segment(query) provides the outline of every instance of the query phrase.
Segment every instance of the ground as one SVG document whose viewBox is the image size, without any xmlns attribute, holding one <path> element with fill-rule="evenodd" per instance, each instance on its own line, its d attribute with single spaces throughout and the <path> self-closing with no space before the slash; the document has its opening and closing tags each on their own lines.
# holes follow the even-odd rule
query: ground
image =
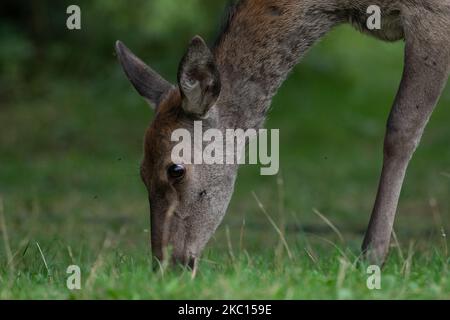
<svg viewBox="0 0 450 320">
<path fill-rule="evenodd" d="M 367 285 L 367 265 L 358 262 L 359 249 L 372 207 L 381 168 L 383 135 L 387 116 L 401 76 L 403 43 L 385 44 L 361 35 L 357 37 L 348 26 L 335 31 L 316 47 L 293 73 L 274 100 L 267 127 L 280 129 L 281 145 L 281 173 L 275 177 L 260 177 L 258 167 L 242 166 L 233 199 L 224 222 L 206 249 L 197 275 L 193 280 L 188 270 L 171 270 L 162 265 L 152 272 L 149 243 L 149 217 L 146 191 L 139 178 L 143 134 L 153 114 L 126 81 L 118 65 L 99 79 L 80 81 L 57 79 L 43 83 L 32 93 L 26 91 L 0 105 L 0 223 L 2 227 L 0 251 L 0 298 L 42 298 L 221 299 L 390 299 L 411 298 L 450 299 L 448 240 L 445 234 L 450 225 L 450 125 L 450 91 L 447 87 L 410 167 L 402 195 L 395 227 L 398 241 L 393 241 L 390 257 L 382 272 L 381 290 L 368 290 Z M 72 292 L 66 288 L 66 269 L 70 264 L 81 267 L 82 290 Z M 281 231 L 281 235 L 271 223 L 267 214 Z M 262 212 L 256 199 L 260 201 L 267 215 Z M 351 33 L 352 41 L 344 41 Z"/>
</svg>

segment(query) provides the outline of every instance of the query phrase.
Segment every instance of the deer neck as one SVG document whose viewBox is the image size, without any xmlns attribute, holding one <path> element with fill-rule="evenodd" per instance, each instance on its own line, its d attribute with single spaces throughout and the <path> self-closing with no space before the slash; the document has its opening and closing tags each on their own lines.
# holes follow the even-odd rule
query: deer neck
<svg viewBox="0 0 450 320">
<path fill-rule="evenodd" d="M 227 127 L 250 128 L 258 128 L 262 126 L 272 99 L 288 74 L 310 47 L 334 26 L 342 20 L 337 13 L 336 5 L 331 1 L 305 0 L 242 0 L 231 9 L 223 30 L 214 48 L 214 52 L 221 76 L 222 84 L 222 91 L 219 106 L 222 124 Z"/>
</svg>

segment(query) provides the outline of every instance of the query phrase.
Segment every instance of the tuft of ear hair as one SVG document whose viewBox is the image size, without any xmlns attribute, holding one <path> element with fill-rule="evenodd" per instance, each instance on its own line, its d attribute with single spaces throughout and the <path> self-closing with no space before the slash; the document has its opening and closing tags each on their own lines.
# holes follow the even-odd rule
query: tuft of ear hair
<svg viewBox="0 0 450 320">
<path fill-rule="evenodd" d="M 137 91 L 142 96 L 156 109 L 160 103 L 165 94 L 170 91 L 173 87 L 169 82 L 164 79 L 157 73 L 136 56 L 121 42 L 117 40 L 115 47 L 118 58 L 126 75 Z"/>
<path fill-rule="evenodd" d="M 182 107 L 185 112 L 201 118 L 205 117 L 210 109 L 216 102 L 220 94 L 221 87 L 220 74 L 216 65 L 214 56 L 209 48 L 200 36 L 195 36 L 192 40 L 179 66 L 178 75 L 178 82 L 180 90 L 182 94 Z"/>
</svg>

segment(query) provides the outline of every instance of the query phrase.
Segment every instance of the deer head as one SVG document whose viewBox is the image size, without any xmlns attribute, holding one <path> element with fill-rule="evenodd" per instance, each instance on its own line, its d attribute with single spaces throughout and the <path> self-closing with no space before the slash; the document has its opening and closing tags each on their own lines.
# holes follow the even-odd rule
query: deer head
<svg viewBox="0 0 450 320">
<path fill-rule="evenodd" d="M 193 135 L 194 121 L 202 121 L 204 130 L 221 127 L 220 110 L 224 106 L 219 100 L 221 89 L 220 75 L 212 52 L 199 36 L 193 38 L 179 66 L 177 86 L 170 84 L 138 58 L 120 42 L 116 42 L 116 51 L 121 64 L 128 78 L 140 95 L 146 99 L 156 112 L 154 119 L 144 136 L 144 157 L 141 167 L 142 179 L 148 190 L 151 215 L 151 240 L 153 255 L 160 260 L 168 258 L 167 252 L 171 252 L 173 261 L 193 267 L 202 250 L 221 222 L 229 203 L 233 190 L 237 169 L 236 165 L 201 165 L 177 163 L 172 162 L 172 150 L 174 146 L 171 137 L 174 130 L 182 128 L 188 131 Z"/>
</svg>

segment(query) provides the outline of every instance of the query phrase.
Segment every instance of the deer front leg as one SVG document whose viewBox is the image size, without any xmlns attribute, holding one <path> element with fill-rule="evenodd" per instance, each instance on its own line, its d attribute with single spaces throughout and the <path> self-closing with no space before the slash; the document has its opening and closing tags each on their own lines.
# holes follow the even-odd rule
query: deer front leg
<svg viewBox="0 0 450 320">
<path fill-rule="evenodd" d="M 421 138 L 423 132 L 448 78 L 449 70 L 449 58 L 448 47 L 450 40 L 443 43 L 433 45 L 427 41 L 421 41 L 413 36 L 407 40 L 405 52 L 405 66 L 402 81 L 391 113 L 388 122 L 384 148 L 384 160 L 381 178 L 374 208 L 362 247 L 364 255 L 369 262 L 373 264 L 382 265 L 387 257 L 396 211 L 401 190 L 408 164 Z"/>
</svg>

